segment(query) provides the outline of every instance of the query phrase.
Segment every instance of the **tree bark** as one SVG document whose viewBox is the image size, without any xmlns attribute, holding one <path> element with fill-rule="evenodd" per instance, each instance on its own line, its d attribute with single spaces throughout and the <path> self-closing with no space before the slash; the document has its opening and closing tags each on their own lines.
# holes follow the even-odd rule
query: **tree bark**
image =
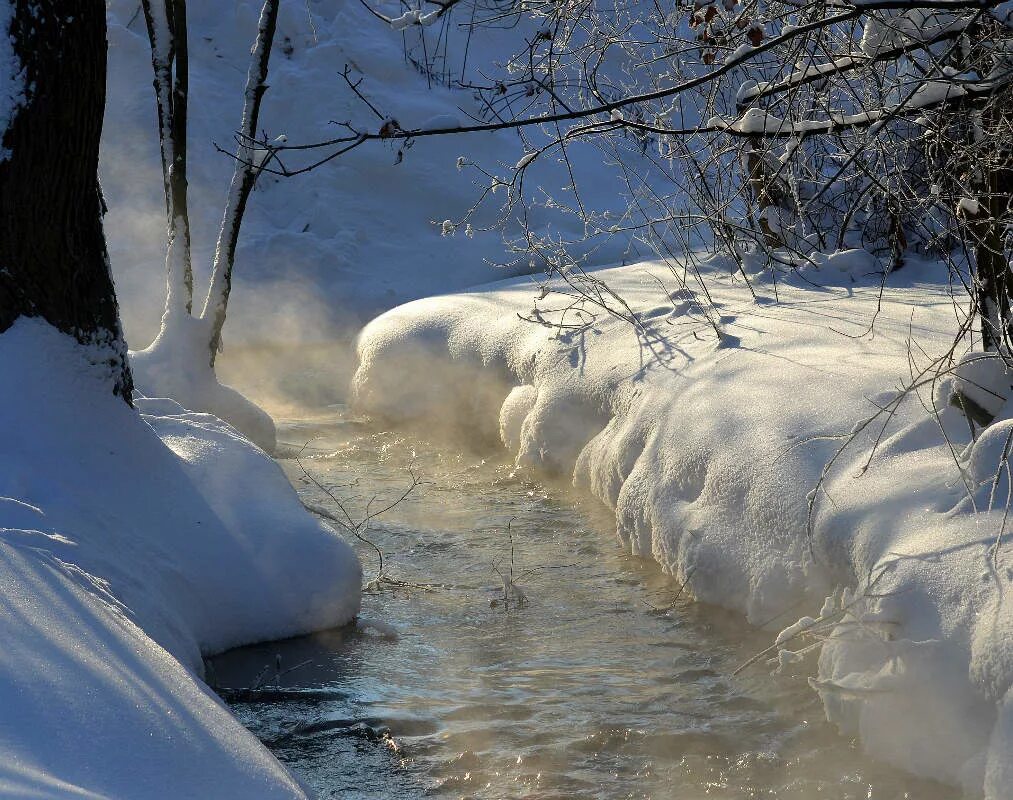
<svg viewBox="0 0 1013 800">
<path fill-rule="evenodd" d="M 21 316 L 40 317 L 84 344 L 95 348 L 97 367 L 108 371 L 114 393 L 130 404 L 132 385 L 102 224 L 103 205 L 97 174 L 106 85 L 106 12 L 104 0 L 0 0 L 8 6 L 0 17 L 10 19 L 9 37 L 23 73 L 16 79 L 24 89 L 23 99 L 2 135 L 0 154 L 0 333 L 8 329 Z"/>
<path fill-rule="evenodd" d="M 1000 89 L 994 94 L 986 97 L 959 124 L 966 132 L 970 144 L 964 158 L 954 163 L 955 169 L 974 190 L 977 209 L 959 208 L 958 218 L 964 218 L 973 250 L 975 302 L 980 319 L 983 350 L 998 351 L 1004 346 L 1013 346 L 1013 272 L 1007 252 L 1006 239 L 1013 209 L 1013 149 L 1008 140 L 1009 127 L 1013 120 L 1009 107 L 1013 97 L 1009 89 Z M 962 72 L 972 71 L 983 79 L 993 71 L 996 43 L 1006 41 L 1010 32 L 1006 25 L 985 16 L 969 29 L 954 57 L 954 66 Z"/>
<path fill-rule="evenodd" d="M 167 283 L 166 312 L 184 309 L 191 313 L 193 292 L 192 253 L 188 209 L 187 151 L 188 103 L 188 56 L 186 0 L 142 0 L 151 51 L 167 218 Z"/>
<path fill-rule="evenodd" d="M 262 98 L 267 89 L 268 66 L 277 22 L 279 0 L 265 0 L 260 16 L 257 39 L 254 45 L 244 95 L 244 110 L 239 136 L 240 146 L 216 247 L 209 290 L 201 317 L 211 323 L 209 348 L 210 363 L 213 368 L 220 348 L 228 301 L 231 290 L 232 273 L 241 225 L 249 195 L 261 170 L 259 165 L 254 163 L 254 147 Z"/>
<path fill-rule="evenodd" d="M 979 118 L 982 127 L 991 134 L 988 145 L 978 141 L 975 163 L 969 165 L 973 178 L 971 182 L 978 191 L 977 206 L 973 213 L 966 212 L 967 225 L 973 245 L 976 300 L 980 317 L 983 348 L 987 351 L 996 351 L 1013 346 L 1013 275 L 1007 250 L 1007 230 L 1013 205 L 1013 153 L 1008 142 L 1002 141 L 1002 132 L 1008 130 L 1011 119 L 1006 107 L 1009 95 L 1001 95 L 989 99 Z"/>
<path fill-rule="evenodd" d="M 1013 345 L 1013 314 L 1011 310 L 1011 293 L 1013 289 L 1013 278 L 1005 246 L 1006 219 L 1010 208 L 1012 186 L 1008 185 L 1008 170 L 988 170 L 983 195 L 979 203 L 980 210 L 968 224 L 974 245 L 975 280 L 983 346 L 985 351 L 997 351 L 1004 345 Z"/>
</svg>

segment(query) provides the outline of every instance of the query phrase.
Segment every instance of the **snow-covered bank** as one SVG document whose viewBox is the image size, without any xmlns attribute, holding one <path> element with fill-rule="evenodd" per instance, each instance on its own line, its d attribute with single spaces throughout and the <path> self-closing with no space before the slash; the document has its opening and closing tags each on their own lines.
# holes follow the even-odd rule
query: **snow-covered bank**
<svg viewBox="0 0 1013 800">
<path fill-rule="evenodd" d="M 878 306 L 874 261 L 858 253 L 837 255 L 807 277 L 829 287 L 816 288 L 801 280 L 779 281 L 780 304 L 753 301 L 745 286 L 717 269 L 708 278 L 726 336 L 720 347 L 699 307 L 661 266 L 644 264 L 597 272 L 630 303 L 644 329 L 639 336 L 629 323 L 600 313 L 593 326 L 580 328 L 567 298 L 551 295 L 538 303 L 542 318 L 572 327 L 542 327 L 517 317 L 531 315 L 534 288 L 530 279 L 509 281 L 466 294 L 417 301 L 384 314 L 363 330 L 354 393 L 363 409 L 396 420 L 471 426 L 501 438 L 522 465 L 572 473 L 574 481 L 614 508 L 620 536 L 634 552 L 654 557 L 700 600 L 742 610 L 755 623 L 782 630 L 807 614 L 806 628 L 824 642 L 814 683 L 830 716 L 878 758 L 996 799 L 1013 797 L 1013 615 L 1005 598 L 1013 573 L 1007 543 L 993 568 L 990 551 L 1002 522 L 1002 511 L 971 511 L 963 480 L 941 430 L 956 444 L 966 478 L 990 486 L 1009 423 L 997 423 L 971 449 L 965 420 L 947 404 L 949 386 L 925 387 L 896 410 L 870 469 L 862 469 L 878 425 L 869 425 L 836 463 L 818 500 L 810 540 L 806 497 L 847 434 L 884 404 L 909 377 L 912 363 L 947 350 L 955 327 L 953 302 L 943 286 L 925 281 L 932 265 L 906 267 L 885 295 L 871 335 L 864 335 Z M 779 661 L 790 670 L 812 640 L 788 634 L 780 636 Z M 773 297 L 772 287 L 759 274 L 751 278 L 761 296 Z"/>
<path fill-rule="evenodd" d="M 138 399 L 136 412 L 111 395 L 80 346 L 40 321 L 23 319 L 0 337 L 0 367 L 6 389 L 0 409 L 0 774 L 2 796 L 63 797 L 301 797 L 303 791 L 267 750 L 236 721 L 199 678 L 203 670 L 202 656 L 246 643 L 290 636 L 349 622 L 358 611 L 361 573 L 357 557 L 343 540 L 304 511 L 279 467 L 227 425 L 208 415 L 189 413 L 171 401 Z"/>
</svg>

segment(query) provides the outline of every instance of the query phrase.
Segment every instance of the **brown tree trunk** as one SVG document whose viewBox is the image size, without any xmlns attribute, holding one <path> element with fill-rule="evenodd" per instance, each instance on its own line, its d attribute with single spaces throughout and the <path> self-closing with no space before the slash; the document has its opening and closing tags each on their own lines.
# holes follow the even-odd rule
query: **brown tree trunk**
<svg viewBox="0 0 1013 800">
<path fill-rule="evenodd" d="M 1011 98 L 1005 94 L 990 98 L 980 115 L 980 123 L 989 137 L 995 137 L 988 146 L 979 146 L 976 162 L 970 165 L 970 172 L 975 177 L 971 182 L 978 192 L 976 213 L 965 213 L 973 249 L 975 268 L 974 275 L 983 346 L 986 351 L 997 351 L 1004 345 L 1013 348 L 1013 272 L 1007 252 L 1006 236 L 1013 204 L 1013 153 L 1008 142 L 1002 140 L 1002 132 L 1007 130 L 1012 119 L 1005 106 Z"/>
<path fill-rule="evenodd" d="M 1013 310 L 1011 306 L 1013 275 L 1006 249 L 1006 234 L 1013 202 L 1013 150 L 1008 140 L 1008 131 L 1013 118 L 1008 108 L 1013 97 L 1008 89 L 1000 89 L 994 95 L 984 98 L 981 106 L 962 118 L 961 123 L 972 146 L 968 150 L 970 157 L 954 165 L 974 191 L 978 207 L 974 209 L 961 208 L 957 216 L 966 219 L 966 227 L 973 249 L 975 302 L 980 319 L 983 350 L 996 352 L 1002 345 L 1013 346 Z M 1005 41 L 1009 29 L 993 18 L 983 17 L 962 40 L 953 65 L 962 72 L 973 71 L 985 79 L 993 70 L 995 42 Z"/>
<path fill-rule="evenodd" d="M 986 351 L 997 351 L 1004 344 L 1013 344 L 1013 315 L 1011 311 L 1011 292 L 1013 288 L 1013 276 L 1005 250 L 1005 220 L 1010 204 L 1009 187 L 1002 187 L 1001 171 L 992 171 L 987 175 L 986 192 L 980 203 L 980 212 L 971 219 L 969 227 L 974 246 L 975 280 L 983 346 Z"/>
<path fill-rule="evenodd" d="M 23 100 L 3 134 L 0 152 L 0 333 L 8 329 L 21 316 L 40 317 L 82 343 L 102 348 L 101 367 L 109 370 L 114 393 L 131 402 L 132 381 L 121 331 L 102 224 L 103 205 L 97 174 L 106 85 L 106 12 L 104 0 L 0 0 L 12 7 L 9 33 L 15 55 L 22 69 Z"/>
<path fill-rule="evenodd" d="M 773 195 L 774 189 L 763 160 L 760 137 L 751 137 L 747 144 L 745 160 L 748 184 L 750 188 L 753 201 L 760 213 L 755 217 L 767 248 L 776 249 L 783 246 L 784 242 L 780 233 L 771 229 L 765 213 L 768 208 L 779 206 Z M 749 212 L 752 218 L 752 208 Z"/>
</svg>

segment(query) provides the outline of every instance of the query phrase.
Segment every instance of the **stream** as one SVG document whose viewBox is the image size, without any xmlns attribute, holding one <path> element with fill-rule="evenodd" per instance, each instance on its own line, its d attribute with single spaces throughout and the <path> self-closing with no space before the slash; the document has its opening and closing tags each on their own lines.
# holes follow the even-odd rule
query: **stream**
<svg viewBox="0 0 1013 800">
<path fill-rule="evenodd" d="M 231 651 L 212 660 L 209 675 L 236 714 L 311 791 L 324 798 L 678 798 L 851 798 L 949 800 L 961 796 L 956 790 L 916 779 L 872 760 L 824 719 L 822 705 L 805 680 L 815 663 L 798 664 L 798 674 L 773 676 L 762 662 L 733 677 L 735 668 L 771 643 L 771 634 L 750 629 L 739 615 L 692 603 L 656 565 L 624 554 L 614 534 L 614 519 L 603 508 L 565 488 L 516 473 L 504 452 L 471 453 L 370 426 L 337 406 L 304 418 L 279 420 L 280 462 L 305 501 L 341 513 L 317 482 L 338 499 L 356 522 L 399 498 L 411 484 L 410 468 L 424 480 L 405 500 L 371 521 L 365 535 L 383 551 L 387 574 L 411 584 L 439 584 L 439 589 L 393 586 L 365 593 L 360 626 Z M 376 573 L 377 555 L 367 543 L 355 542 L 368 580 Z M 504 597 L 504 574 L 521 590 Z"/>
</svg>

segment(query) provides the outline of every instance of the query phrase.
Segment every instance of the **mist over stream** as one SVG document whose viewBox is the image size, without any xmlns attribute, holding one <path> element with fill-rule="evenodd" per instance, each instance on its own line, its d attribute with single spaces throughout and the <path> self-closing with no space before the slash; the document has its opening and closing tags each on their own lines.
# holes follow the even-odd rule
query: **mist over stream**
<svg viewBox="0 0 1013 800">
<path fill-rule="evenodd" d="M 410 485 L 409 464 L 425 481 L 402 503 L 371 524 L 367 536 L 383 550 L 389 574 L 409 582 L 442 584 L 433 591 L 405 588 L 365 594 L 362 618 L 397 630 L 347 629 L 232 651 L 214 660 L 211 678 L 222 687 L 263 687 L 252 694 L 224 692 L 236 713 L 318 796 L 352 798 L 472 797 L 477 798 L 853 798 L 941 800 L 960 796 L 954 790 L 913 778 L 875 762 L 824 720 L 822 706 L 804 678 L 815 665 L 799 664 L 799 674 L 772 676 L 762 663 L 733 678 L 735 668 L 770 643 L 770 636 L 750 628 L 736 615 L 692 603 L 654 564 L 623 555 L 610 516 L 595 504 L 517 473 L 500 453 L 470 453 L 373 427 L 337 406 L 320 413 L 280 421 L 281 462 L 303 498 L 338 511 L 304 474 L 292 456 L 305 445 L 301 461 L 359 519 L 374 496 L 373 508 L 397 498 Z M 511 536 L 514 577 L 528 601 L 504 603 L 501 573 L 511 568 Z M 357 542 L 367 578 L 375 574 L 376 553 Z"/>
</svg>

